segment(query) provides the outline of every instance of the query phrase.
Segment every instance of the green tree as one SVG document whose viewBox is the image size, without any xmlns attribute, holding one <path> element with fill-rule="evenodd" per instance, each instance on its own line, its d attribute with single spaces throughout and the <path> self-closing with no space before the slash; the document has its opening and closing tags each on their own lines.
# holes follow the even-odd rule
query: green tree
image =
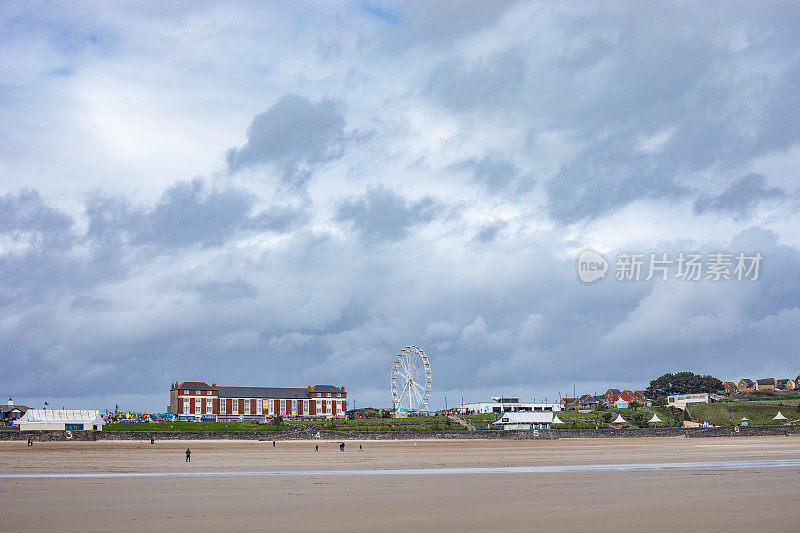
<svg viewBox="0 0 800 533">
<path fill-rule="evenodd" d="M 666 407 L 668 402 L 666 397 L 657 397 L 653 402 L 653 406 L 656 407 Z"/>
<path fill-rule="evenodd" d="M 673 419 L 678 427 L 680 427 L 683 425 L 684 415 L 684 411 L 674 406 L 670 406 L 668 409 L 669 414 Z"/>
<path fill-rule="evenodd" d="M 630 400 L 628 404 L 628 408 L 632 410 L 634 415 L 636 414 L 637 408 L 641 407 L 642 405 L 639 401 L 635 400 Z"/>
<path fill-rule="evenodd" d="M 615 417 L 615 413 L 609 410 L 607 410 L 602 413 L 601 417 L 604 423 L 610 423 Z"/>
<path fill-rule="evenodd" d="M 723 389 L 723 385 L 722 381 L 710 375 L 701 375 L 692 373 L 692 372 L 667 373 L 651 381 L 647 389 L 659 396 L 666 396 L 672 394 L 705 393 L 716 393 Z"/>
<path fill-rule="evenodd" d="M 275 427 L 275 430 L 278 431 L 280 426 L 281 425 L 283 420 L 281 415 L 278 415 L 273 418 L 273 423 Z"/>
<path fill-rule="evenodd" d="M 632 416 L 632 420 L 636 426 L 641 427 L 647 427 L 648 421 L 647 414 L 642 411 L 634 412 Z"/>
</svg>

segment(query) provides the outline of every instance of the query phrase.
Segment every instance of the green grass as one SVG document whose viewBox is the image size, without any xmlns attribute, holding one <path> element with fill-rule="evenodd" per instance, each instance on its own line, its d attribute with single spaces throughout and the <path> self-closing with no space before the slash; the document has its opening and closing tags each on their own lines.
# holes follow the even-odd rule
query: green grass
<svg viewBox="0 0 800 533">
<path fill-rule="evenodd" d="M 19 430 L 19 426 L 0 426 L 0 430 L 7 430 L 12 431 Z"/>
<path fill-rule="evenodd" d="M 759 399 L 744 399 L 740 401 L 756 404 L 775 405 L 777 406 L 780 402 L 784 405 L 795 406 L 800 405 L 800 398 L 792 398 L 772 397 L 768 399 L 761 398 Z"/>
<path fill-rule="evenodd" d="M 690 406 L 689 411 L 694 421 L 701 422 L 707 420 L 714 425 L 731 425 L 731 420 L 734 425 L 738 425 L 741 417 L 748 417 L 750 426 L 763 425 L 777 425 L 781 422 L 772 420 L 779 410 L 790 421 L 800 419 L 800 414 L 795 406 L 787 406 L 779 407 L 775 405 L 766 405 L 761 403 L 747 402 L 735 402 L 731 403 L 715 403 Z"/>
<path fill-rule="evenodd" d="M 297 429 L 348 431 L 402 431 L 411 430 L 426 431 L 431 430 L 435 431 L 447 429 L 447 420 L 443 417 L 415 417 L 403 419 L 368 419 L 346 420 L 284 420 L 280 427 L 282 431 Z M 183 422 L 131 423 L 106 424 L 103 429 L 107 431 L 245 431 L 275 432 L 274 424 L 260 424 L 250 421 L 235 421 L 233 422 Z M 464 430 L 463 426 L 451 421 L 449 425 L 449 430 Z"/>
<path fill-rule="evenodd" d="M 227 431 L 274 431 L 274 425 L 270 424 L 266 425 L 248 421 L 237 421 L 235 422 L 164 422 L 148 423 L 144 422 L 140 423 L 113 423 L 104 425 L 103 430 L 106 431 Z M 284 423 L 281 428 L 287 427 Z"/>
</svg>

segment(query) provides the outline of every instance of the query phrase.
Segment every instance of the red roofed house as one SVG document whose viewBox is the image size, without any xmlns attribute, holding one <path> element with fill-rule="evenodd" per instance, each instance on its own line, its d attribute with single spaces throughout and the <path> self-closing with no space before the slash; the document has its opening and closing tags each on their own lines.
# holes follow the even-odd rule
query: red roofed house
<svg viewBox="0 0 800 533">
<path fill-rule="evenodd" d="M 591 395 L 585 394 L 578 399 L 577 404 L 577 409 L 584 410 L 597 410 L 599 402 Z"/>
<path fill-rule="evenodd" d="M 746 392 L 755 390 L 755 383 L 751 380 L 747 378 L 742 378 L 738 384 L 738 388 L 739 392 Z"/>
<path fill-rule="evenodd" d="M 765 390 L 775 390 L 776 386 L 776 382 L 775 378 L 765 378 L 756 380 L 756 390 L 762 391 Z"/>
<path fill-rule="evenodd" d="M 604 400 L 607 405 L 611 405 L 618 400 L 621 391 L 618 389 L 608 389 L 604 395 Z"/>
</svg>

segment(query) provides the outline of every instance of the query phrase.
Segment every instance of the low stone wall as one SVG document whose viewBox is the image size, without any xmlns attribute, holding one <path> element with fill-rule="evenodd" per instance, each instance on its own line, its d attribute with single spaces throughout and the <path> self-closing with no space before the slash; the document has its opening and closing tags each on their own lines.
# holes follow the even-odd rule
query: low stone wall
<svg viewBox="0 0 800 533">
<path fill-rule="evenodd" d="M 800 425 L 784 426 L 721 427 L 701 428 L 667 428 L 573 429 L 518 431 L 491 430 L 479 431 L 320 431 L 288 430 L 279 432 L 239 431 L 222 432 L 218 431 L 199 432 L 195 431 L 109 431 L 105 432 L 83 431 L 0 431 L 0 441 L 17 440 L 25 441 L 30 436 L 37 441 L 149 440 L 152 434 L 157 440 L 260 440 L 264 441 L 311 440 L 411 440 L 438 439 L 510 439 L 515 440 L 577 438 L 615 438 L 666 437 L 679 438 L 774 436 L 800 436 Z"/>
</svg>

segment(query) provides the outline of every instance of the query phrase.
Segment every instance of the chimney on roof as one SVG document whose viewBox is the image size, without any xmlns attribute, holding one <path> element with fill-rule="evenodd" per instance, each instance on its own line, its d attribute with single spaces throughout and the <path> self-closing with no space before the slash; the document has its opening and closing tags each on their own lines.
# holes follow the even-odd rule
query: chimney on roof
<svg viewBox="0 0 800 533">
<path fill-rule="evenodd" d="M 8 402 L 8 406 L 12 406 L 14 405 L 13 403 L 13 399 L 10 397 L 9 396 Z"/>
<path fill-rule="evenodd" d="M 216 384 L 214 381 L 212 384 L 212 388 L 217 388 L 216 385 Z"/>
<path fill-rule="evenodd" d="M 342 392 L 345 392 L 345 388 L 346 387 L 342 386 L 340 387 Z"/>
<path fill-rule="evenodd" d="M 307 389 L 308 392 L 311 392 L 312 388 L 312 386 L 308 386 Z"/>
</svg>

